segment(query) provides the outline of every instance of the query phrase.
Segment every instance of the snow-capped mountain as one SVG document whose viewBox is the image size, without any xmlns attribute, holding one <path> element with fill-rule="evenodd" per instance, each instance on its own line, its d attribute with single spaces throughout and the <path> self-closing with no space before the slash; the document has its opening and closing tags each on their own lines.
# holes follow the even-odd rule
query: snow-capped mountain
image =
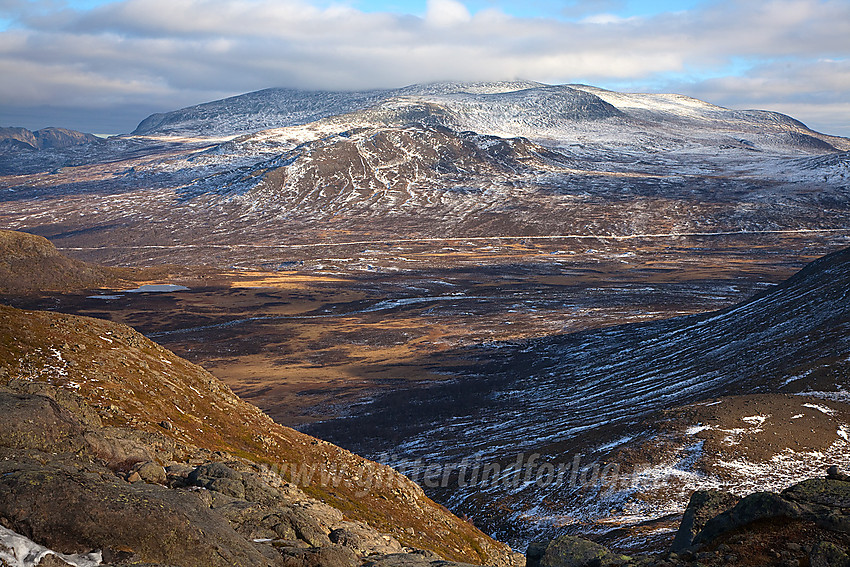
<svg viewBox="0 0 850 567">
<path fill-rule="evenodd" d="M 772 112 L 730 110 L 684 96 L 618 93 L 581 85 L 547 85 L 525 82 L 441 83 L 383 91 L 340 93 L 270 89 L 147 118 L 132 136 L 116 137 L 90 147 L 0 156 L 0 183 L 6 189 L 0 207 L 9 228 L 29 230 L 44 225 L 69 229 L 41 231 L 62 246 L 99 248 L 97 259 L 108 262 L 207 260 L 190 257 L 203 245 L 225 246 L 261 241 L 267 244 L 305 243 L 343 232 L 355 240 L 409 237 L 473 237 L 573 235 L 629 237 L 645 234 L 844 230 L 850 198 L 845 173 L 850 140 L 813 132 L 792 118 Z M 107 243 L 130 238 L 136 247 L 109 252 Z M 236 248 L 233 262 L 250 265 L 252 252 Z M 86 194 L 86 204 L 56 196 Z M 93 241 L 91 226 L 110 227 Z M 282 221 L 294 230 L 279 231 Z M 156 236 L 146 227 L 157 225 Z"/>
<path fill-rule="evenodd" d="M 811 131 L 799 121 L 776 112 L 731 110 L 681 95 L 619 93 L 584 85 L 552 85 L 518 81 L 493 83 L 438 83 L 405 87 L 400 89 L 357 92 L 302 91 L 289 89 L 268 89 L 147 117 L 133 133 L 138 135 L 232 136 L 301 125 L 328 119 L 336 125 L 404 126 L 411 122 L 438 124 L 460 131 L 467 130 L 505 137 L 523 136 L 550 141 L 568 141 L 638 143 L 623 134 L 650 136 L 666 131 L 668 143 L 686 144 L 698 141 L 759 149 L 760 144 L 770 149 L 786 147 L 830 152 L 832 143 L 845 144 L 841 139 Z"/>
<path fill-rule="evenodd" d="M 293 89 L 271 88 L 193 106 L 170 112 L 152 115 L 143 120 L 132 134 L 139 135 L 164 135 L 187 134 L 197 136 L 224 136 L 251 133 L 261 130 L 306 124 L 320 119 L 362 110 L 398 96 L 436 95 L 463 92 L 484 94 L 514 91 L 520 89 L 540 87 L 541 83 L 518 82 L 458 83 L 453 82 L 417 85 L 396 89 L 361 91 L 312 91 Z"/>
</svg>

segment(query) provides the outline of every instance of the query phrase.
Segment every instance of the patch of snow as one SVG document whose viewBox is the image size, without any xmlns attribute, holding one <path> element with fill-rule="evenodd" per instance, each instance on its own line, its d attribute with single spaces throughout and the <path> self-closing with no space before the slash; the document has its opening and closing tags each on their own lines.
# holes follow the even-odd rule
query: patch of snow
<svg viewBox="0 0 850 567">
<path fill-rule="evenodd" d="M 619 446 L 625 444 L 634 439 L 634 436 L 625 436 L 608 443 L 606 443 L 595 448 L 596 451 L 603 451 L 611 449 Z"/>
<path fill-rule="evenodd" d="M 740 443 L 739 437 L 744 434 L 752 430 L 741 428 L 732 428 L 734 429 L 721 430 L 725 432 L 730 434 L 723 438 L 723 444 L 728 445 L 736 445 Z"/>
<path fill-rule="evenodd" d="M 833 415 L 837 412 L 831 408 L 818 404 L 804 403 L 803 406 L 804 407 L 815 409 L 827 415 Z"/>
<path fill-rule="evenodd" d="M 706 430 L 711 429 L 711 426 L 705 425 L 696 425 L 690 427 L 686 429 L 685 433 L 688 435 L 694 435 L 702 431 Z"/>
<path fill-rule="evenodd" d="M 804 417 L 805 414 L 797 414 L 791 417 L 792 420 L 798 419 Z"/>
<path fill-rule="evenodd" d="M 11 567 L 34 567 L 40 564 L 47 555 L 55 555 L 67 563 L 76 567 L 95 567 L 102 564 L 102 556 L 99 551 L 84 555 L 67 555 L 56 552 L 34 542 L 26 537 L 4 527 L 0 525 L 0 563 L 7 564 Z"/>
<path fill-rule="evenodd" d="M 119 299 L 123 297 L 123 295 L 93 295 L 91 296 L 87 296 L 87 299 L 114 300 Z"/>
<path fill-rule="evenodd" d="M 741 420 L 757 428 L 759 428 L 763 425 L 765 421 L 771 417 L 770 415 L 756 415 L 754 416 L 742 417 Z"/>
<path fill-rule="evenodd" d="M 826 400 L 845 402 L 850 402 L 850 392 L 843 390 L 831 392 L 821 391 L 813 391 L 801 392 L 795 395 L 819 398 Z"/>
</svg>

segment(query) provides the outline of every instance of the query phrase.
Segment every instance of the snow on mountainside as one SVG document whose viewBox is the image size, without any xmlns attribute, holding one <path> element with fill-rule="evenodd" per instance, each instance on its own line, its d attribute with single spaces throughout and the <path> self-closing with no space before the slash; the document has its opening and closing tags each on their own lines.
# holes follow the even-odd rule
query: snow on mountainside
<svg viewBox="0 0 850 567">
<path fill-rule="evenodd" d="M 333 115 L 347 112 L 375 103 L 386 96 L 385 91 L 345 92 L 303 91 L 294 89 L 267 89 L 216 101 L 210 102 L 166 113 L 152 115 L 140 122 L 133 135 L 189 134 L 213 136 L 246 133 L 272 128 L 303 124 Z"/>
<path fill-rule="evenodd" d="M 820 152 L 850 148 L 846 140 L 813 132 L 800 122 L 776 112 L 730 110 L 680 95 L 619 93 L 582 85 L 552 85 L 518 81 L 491 83 L 438 83 L 364 92 L 316 92 L 287 89 L 269 89 L 147 117 L 136 130 L 135 135 L 187 135 L 204 136 L 248 134 L 269 129 L 296 126 L 328 119 L 334 124 L 352 126 L 401 126 L 417 122 L 506 137 L 522 136 L 553 141 L 641 144 L 648 135 L 680 146 L 687 139 L 699 140 L 701 144 L 724 143 L 757 149 L 759 145 L 771 149 L 797 148 Z"/>
<path fill-rule="evenodd" d="M 149 117 L 133 134 L 91 147 L 0 157 L 0 214 L 6 226 L 54 237 L 60 246 L 115 264 L 206 263 L 229 267 L 304 264 L 351 274 L 371 273 L 377 256 L 393 269 L 416 269 L 420 258 L 402 259 L 405 243 L 420 246 L 440 270 L 462 256 L 466 238 L 481 244 L 480 255 L 469 256 L 476 279 L 502 278 L 499 254 L 516 244 L 523 274 L 538 274 L 543 264 L 569 279 L 571 266 L 629 257 L 634 251 L 670 249 L 663 261 L 654 256 L 647 269 L 674 272 L 691 261 L 683 276 L 696 278 L 693 289 L 711 291 L 711 253 L 733 249 L 742 266 L 758 254 L 791 256 L 846 245 L 850 207 L 849 140 L 813 132 L 792 118 L 772 112 L 731 110 L 679 95 L 624 94 L 586 86 L 515 83 L 440 83 L 393 90 L 341 93 L 270 89 Z M 692 407 L 718 396 L 811 394 L 844 398 L 848 385 L 850 256 L 845 252 L 826 258 L 772 291 L 725 311 L 643 325 L 482 346 L 456 353 L 485 361 L 471 371 L 427 389 L 403 391 L 354 408 L 354 418 L 315 425 L 315 431 L 369 456 L 392 450 L 394 464 L 421 457 L 434 462 L 458 462 L 468 456 L 508 463 L 518 453 L 538 452 L 557 463 L 579 453 L 595 458 L 615 457 L 629 442 L 653 444 L 663 411 L 679 412 L 681 427 L 653 457 L 632 456 L 686 481 L 685 486 L 741 480 L 752 460 L 722 479 L 696 467 L 710 443 L 734 440 L 779 418 L 776 397 L 717 416 Z M 601 521 L 607 513 L 623 518 L 642 494 L 628 491 L 607 502 L 583 491 L 546 490 L 532 482 L 517 486 L 462 486 L 433 495 L 503 535 L 545 525 Z M 837 454 L 847 460 L 845 410 L 834 400 L 806 399 L 787 419 L 806 419 L 825 408 L 819 458 L 794 452 L 796 438 L 783 438 L 776 452 L 790 468 Z M 525 237 L 551 239 L 546 256 L 522 257 Z M 681 509 L 680 496 L 645 500 L 660 510 Z M 794 235 L 794 250 L 781 243 L 780 235 Z M 588 294 L 606 301 L 602 288 L 587 288 Z M 550 315 L 535 305 L 528 310 L 537 318 Z M 763 461 L 757 479 L 768 479 Z"/>
<path fill-rule="evenodd" d="M 540 86 L 540 83 L 520 82 L 473 83 L 460 83 L 446 82 L 427 85 L 414 85 L 398 89 L 342 92 L 272 88 L 201 104 L 166 113 L 152 115 L 143 120 L 132 134 L 139 135 L 188 134 L 203 135 L 235 135 L 273 128 L 301 125 L 328 117 L 352 112 L 363 109 L 396 96 L 454 93 L 459 92 L 493 93 Z"/>
<path fill-rule="evenodd" d="M 354 450 L 402 466 L 414 459 L 441 463 L 500 462 L 504 466 L 522 455 L 541 454 L 540 462 L 569 463 L 579 454 L 584 466 L 605 460 L 641 470 L 645 481 L 658 481 L 648 493 L 631 486 L 600 497 L 599 488 L 567 490 L 562 486 L 540 486 L 532 482 L 513 484 L 454 484 L 437 495 L 461 512 L 483 509 L 499 535 L 531 533 L 558 523 L 595 522 L 613 516 L 659 517 L 683 509 L 690 491 L 702 487 L 720 487 L 740 491 L 780 488 L 796 474 L 829 464 L 830 459 L 848 466 L 850 378 L 850 249 L 819 259 L 782 284 L 736 306 L 718 312 L 481 348 L 478 355 L 489 362 L 455 382 L 385 396 L 359 409 L 356 416 L 309 426 L 307 430 Z M 740 402 L 737 417 L 723 414 L 714 418 L 741 424 L 718 429 L 712 442 L 703 411 L 682 411 L 675 431 L 658 440 L 658 412 L 726 396 L 750 396 L 763 394 L 802 394 L 835 402 L 820 413 L 844 417 L 808 437 L 786 425 L 771 422 L 770 443 L 751 439 L 777 410 L 764 411 L 764 418 L 756 424 L 758 402 Z M 732 434 L 733 443 L 752 450 L 723 455 L 702 450 L 703 443 L 721 444 L 725 453 L 732 445 L 723 441 Z M 803 399 L 810 409 L 824 403 Z M 762 402 L 787 408 L 788 402 Z M 791 434 L 807 438 L 803 445 Z M 663 489 L 676 485 L 675 495 Z"/>
<path fill-rule="evenodd" d="M 0 156 L 0 210 L 9 228 L 36 232 L 44 224 L 62 246 L 101 246 L 131 238 L 135 248 L 102 256 L 121 263 L 161 256 L 143 245 L 228 245 L 262 241 L 270 244 L 319 243 L 339 229 L 353 239 L 577 235 L 581 236 L 760 231 L 841 231 L 847 226 L 850 188 L 842 174 L 850 140 L 814 133 L 793 119 L 772 113 L 733 111 L 677 95 L 622 94 L 580 85 L 553 86 L 524 82 L 501 83 L 440 83 L 387 91 L 339 93 L 270 89 L 151 117 L 139 127 L 143 135 L 116 137 L 92 146 Z M 85 204 L 63 197 L 85 194 Z M 279 231 L 281 221 L 298 229 Z M 152 221 L 165 232 L 149 230 Z M 251 262 L 247 252 L 238 261 Z"/>
</svg>

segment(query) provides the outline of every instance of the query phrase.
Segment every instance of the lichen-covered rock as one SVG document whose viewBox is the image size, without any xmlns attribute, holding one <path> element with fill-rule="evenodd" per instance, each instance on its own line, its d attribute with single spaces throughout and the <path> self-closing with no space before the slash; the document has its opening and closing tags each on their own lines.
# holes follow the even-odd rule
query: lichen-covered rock
<svg viewBox="0 0 850 567">
<path fill-rule="evenodd" d="M 821 542 L 815 546 L 810 555 L 810 563 L 811 567 L 850 567 L 850 555 L 848 555 L 848 550 L 842 548 L 830 542 Z"/>
<path fill-rule="evenodd" d="M 785 499 L 779 494 L 767 492 L 758 492 L 745 497 L 731 509 L 713 518 L 706 523 L 704 528 L 693 540 L 693 544 L 703 544 L 722 534 L 759 520 L 782 518 L 797 519 L 805 517 L 805 510 L 797 504 Z"/>
<path fill-rule="evenodd" d="M 166 484 L 167 478 L 165 468 L 152 461 L 147 461 L 142 463 L 141 463 L 136 467 L 136 471 L 144 482 L 155 484 Z"/>
<path fill-rule="evenodd" d="M 379 556 L 369 559 L 362 567 L 474 567 L 470 564 L 450 562 L 443 560 L 434 554 L 426 551 L 417 550 L 409 553 L 399 553 Z"/>
<path fill-rule="evenodd" d="M 604 546 L 579 537 L 564 535 L 545 543 L 537 543 L 531 546 L 526 556 L 527 560 L 527 567 L 610 567 L 624 565 L 631 559 L 627 556 L 621 555 L 613 552 Z"/>
<path fill-rule="evenodd" d="M 671 547 L 672 552 L 678 552 L 692 545 L 695 538 L 709 520 L 733 507 L 739 502 L 740 498 L 727 492 L 708 490 L 693 492 Z"/>
<path fill-rule="evenodd" d="M 105 469 L 81 470 L 77 463 L 11 460 L 0 460 L 0 516 L 11 529 L 61 553 L 85 553 L 97 549 L 133 550 L 140 561 L 166 563 L 188 567 L 268 566 L 281 563 L 271 548 L 265 554 L 234 530 L 226 519 L 210 510 L 193 494 L 146 483 L 128 484 Z"/>
<path fill-rule="evenodd" d="M 786 489 L 782 494 L 784 498 L 798 503 L 823 506 L 834 508 L 850 508 L 850 482 L 827 478 L 825 479 L 812 479 L 806 480 Z"/>
<path fill-rule="evenodd" d="M 395 538 L 377 532 L 361 522 L 344 522 L 329 534 L 330 541 L 335 544 L 350 548 L 361 555 L 392 554 L 401 552 L 403 548 Z"/>
<path fill-rule="evenodd" d="M 90 447 L 84 435 L 86 430 L 77 418 L 51 398 L 43 395 L 23 395 L 0 389 L 0 445 L 12 448 L 28 448 L 50 453 L 84 451 Z"/>
<path fill-rule="evenodd" d="M 287 548 L 281 551 L 284 567 L 357 567 L 360 563 L 360 561 L 355 553 L 349 548 L 335 547 L 310 548 L 306 549 Z"/>
</svg>

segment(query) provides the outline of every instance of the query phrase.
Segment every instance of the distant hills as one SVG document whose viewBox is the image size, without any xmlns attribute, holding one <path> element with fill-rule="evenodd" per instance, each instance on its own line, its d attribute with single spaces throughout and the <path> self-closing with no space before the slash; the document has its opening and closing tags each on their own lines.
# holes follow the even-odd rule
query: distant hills
<svg viewBox="0 0 850 567">
<path fill-rule="evenodd" d="M 60 149 L 90 143 L 95 143 L 103 141 L 96 136 L 89 134 L 63 128 L 49 127 L 35 131 L 31 131 L 24 128 L 14 127 L 0 127 L 0 151 L 31 150 Z"/>
</svg>

